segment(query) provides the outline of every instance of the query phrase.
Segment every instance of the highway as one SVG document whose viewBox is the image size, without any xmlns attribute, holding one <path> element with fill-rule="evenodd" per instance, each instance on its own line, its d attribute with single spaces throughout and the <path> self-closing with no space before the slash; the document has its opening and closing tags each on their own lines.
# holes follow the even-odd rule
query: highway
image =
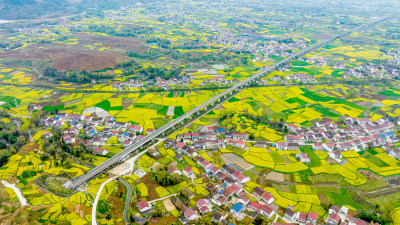
<svg viewBox="0 0 400 225">
<path fill-rule="evenodd" d="M 391 15 L 360 26 L 351 30 L 335 36 L 324 41 L 320 42 L 291 55 L 275 64 L 262 69 L 260 72 L 240 82 L 229 88 L 205 102 L 195 108 L 158 129 L 152 134 L 147 136 L 142 140 L 136 143 L 117 154 L 100 165 L 92 169 L 86 174 L 79 177 L 74 180 L 64 183 L 64 188 L 75 189 L 97 176 L 100 173 L 116 163 L 125 159 L 133 152 L 137 150 L 160 135 L 173 128 L 177 125 L 184 122 L 185 118 L 190 118 L 203 109 L 207 110 L 208 105 L 212 107 L 222 99 L 232 95 L 237 91 L 254 82 L 293 60 L 297 59 L 302 56 L 328 44 L 339 38 L 340 38 L 354 32 L 360 31 L 369 26 L 376 24 L 393 16 Z"/>
</svg>

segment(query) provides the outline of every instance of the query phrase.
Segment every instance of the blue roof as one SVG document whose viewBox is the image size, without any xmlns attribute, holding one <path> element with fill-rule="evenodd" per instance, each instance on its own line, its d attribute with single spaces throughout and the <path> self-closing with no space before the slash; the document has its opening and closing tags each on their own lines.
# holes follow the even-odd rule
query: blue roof
<svg viewBox="0 0 400 225">
<path fill-rule="evenodd" d="M 386 134 L 380 134 L 380 136 L 382 139 L 386 138 Z"/>
<path fill-rule="evenodd" d="M 276 144 L 272 144 L 272 147 L 276 147 Z"/>
<path fill-rule="evenodd" d="M 394 132 L 392 131 L 390 131 L 385 134 L 389 136 L 395 135 L 394 134 Z"/>
<path fill-rule="evenodd" d="M 225 129 L 223 128 L 217 128 L 217 131 L 225 131 Z"/>
<path fill-rule="evenodd" d="M 234 165 L 231 163 L 229 163 L 228 166 L 230 166 L 230 167 Z"/>
<path fill-rule="evenodd" d="M 243 205 L 239 203 L 237 203 L 231 207 L 231 210 L 233 210 L 238 213 L 239 212 L 243 209 Z"/>
</svg>

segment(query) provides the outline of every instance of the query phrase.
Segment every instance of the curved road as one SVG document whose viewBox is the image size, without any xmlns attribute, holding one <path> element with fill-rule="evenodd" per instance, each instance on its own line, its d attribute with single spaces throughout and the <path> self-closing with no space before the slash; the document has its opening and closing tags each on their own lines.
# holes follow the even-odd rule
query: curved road
<svg viewBox="0 0 400 225">
<path fill-rule="evenodd" d="M 125 204 L 125 208 L 123 214 L 124 221 L 126 225 L 130 224 L 129 223 L 127 216 L 131 194 L 132 193 L 131 186 L 126 181 L 121 178 L 118 179 L 118 180 L 127 187 L 127 191 L 126 195 L 127 193 Z"/>
<path fill-rule="evenodd" d="M 98 202 L 103 189 L 104 189 L 105 185 L 111 181 L 117 178 L 117 176 L 110 178 L 103 183 L 101 185 L 96 195 L 95 201 L 94 201 L 92 209 L 92 225 L 97 225 L 97 221 L 96 216 Z"/>
<path fill-rule="evenodd" d="M 261 78 L 293 60 L 298 58 L 332 42 L 337 39 L 347 35 L 351 33 L 356 32 L 389 18 L 390 17 L 385 17 L 361 26 L 318 43 L 291 55 L 273 66 L 269 66 L 263 69 L 258 73 L 236 84 L 230 88 L 217 95 L 195 108 L 160 128 L 156 130 L 153 134 L 147 136 L 141 141 L 129 147 L 90 171 L 86 174 L 64 184 L 64 188 L 75 189 L 87 182 L 112 165 L 127 158 L 131 153 L 137 150 L 158 136 L 170 129 L 174 129 L 175 126 L 184 122 L 186 118 L 190 118 L 204 109 L 206 110 L 210 104 L 212 108 L 216 102 L 233 95 L 235 91 L 237 91 Z"/>
</svg>

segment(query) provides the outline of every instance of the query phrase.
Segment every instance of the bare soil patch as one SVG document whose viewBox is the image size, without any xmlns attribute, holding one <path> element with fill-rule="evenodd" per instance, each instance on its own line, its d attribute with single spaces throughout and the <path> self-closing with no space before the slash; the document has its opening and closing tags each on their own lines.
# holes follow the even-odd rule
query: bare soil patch
<svg viewBox="0 0 400 225">
<path fill-rule="evenodd" d="M 122 103 L 123 108 L 125 109 L 129 107 L 131 104 L 132 106 L 133 101 L 130 99 L 123 99 L 121 105 Z"/>
<path fill-rule="evenodd" d="M 251 169 L 255 166 L 247 162 L 242 158 L 232 153 L 227 153 L 225 154 L 221 154 L 221 159 L 227 164 L 232 163 L 237 165 L 242 168 L 242 169 L 246 171 Z"/>
<path fill-rule="evenodd" d="M 269 173 L 268 173 L 266 177 L 266 180 L 271 180 L 283 182 L 285 180 L 284 178 L 284 174 L 278 172 L 273 171 Z"/>
<path fill-rule="evenodd" d="M 146 174 L 143 178 L 139 179 L 136 183 L 139 183 L 144 182 L 148 188 L 149 194 L 147 201 L 149 201 L 154 200 L 159 198 L 159 196 L 155 190 L 156 187 L 160 185 L 155 181 L 151 179 L 151 174 Z"/>
<path fill-rule="evenodd" d="M 89 71 L 98 70 L 106 68 L 114 68 L 117 60 L 120 60 L 125 57 L 125 54 L 120 52 L 106 50 L 102 51 L 98 50 L 93 50 L 73 45 L 69 46 L 64 44 L 33 44 L 21 50 L 14 50 L 0 53 L 0 58 L 11 58 L 23 60 L 30 60 L 34 59 L 39 60 L 51 60 L 55 63 L 51 67 L 62 71 L 71 70 L 82 70 L 84 69 Z"/>
<path fill-rule="evenodd" d="M 388 97 L 384 95 L 376 94 L 378 95 L 373 96 L 373 99 L 380 101 L 382 101 L 386 99 Z"/>
<path fill-rule="evenodd" d="M 171 200 L 169 198 L 164 200 L 163 199 L 163 203 L 167 211 L 169 212 L 175 209 L 175 207 Z"/>
<path fill-rule="evenodd" d="M 144 52 L 148 50 L 148 47 L 144 46 L 145 40 L 141 39 L 142 38 L 126 37 L 120 37 L 102 36 L 98 36 L 85 33 L 78 33 L 73 35 L 73 37 L 78 38 L 80 43 L 84 44 L 85 45 L 96 43 L 102 43 L 101 47 L 107 47 L 117 49 L 132 50 L 140 52 Z"/>
</svg>

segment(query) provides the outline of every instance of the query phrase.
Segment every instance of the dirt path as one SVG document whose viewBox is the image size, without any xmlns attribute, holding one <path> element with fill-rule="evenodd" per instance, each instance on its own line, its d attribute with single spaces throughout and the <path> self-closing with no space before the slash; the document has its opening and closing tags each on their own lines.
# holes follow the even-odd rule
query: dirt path
<svg viewBox="0 0 400 225">
<path fill-rule="evenodd" d="M 22 206 L 29 206 L 29 204 L 28 204 L 26 199 L 22 194 L 19 188 L 17 188 L 15 184 L 11 184 L 4 180 L 2 180 L 1 183 L 5 186 L 13 189 L 14 191 L 17 195 L 19 199 Z"/>
</svg>

